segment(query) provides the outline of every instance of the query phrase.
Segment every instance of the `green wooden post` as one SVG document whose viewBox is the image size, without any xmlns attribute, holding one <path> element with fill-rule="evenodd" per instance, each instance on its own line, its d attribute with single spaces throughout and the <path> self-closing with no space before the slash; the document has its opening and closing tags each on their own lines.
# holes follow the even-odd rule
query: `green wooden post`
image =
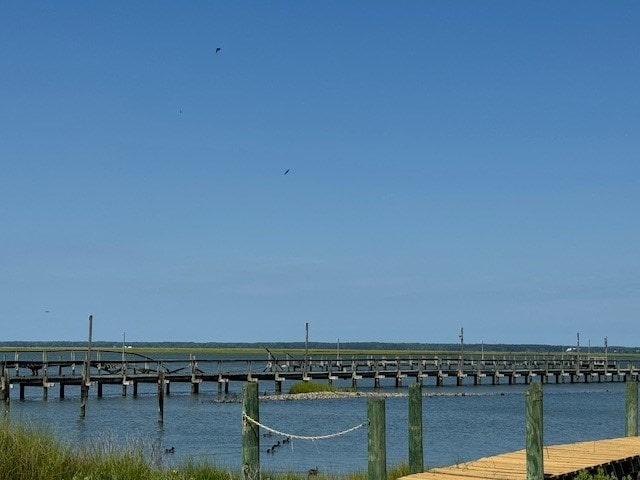
<svg viewBox="0 0 640 480">
<path fill-rule="evenodd" d="M 528 389 L 525 394 L 526 404 L 525 408 L 526 418 L 526 476 L 527 480 L 544 480 L 543 445 L 543 395 L 541 383 L 533 383 Z"/>
<path fill-rule="evenodd" d="M 628 380 L 626 388 L 626 421 L 625 436 L 638 436 L 638 382 L 635 380 Z"/>
<path fill-rule="evenodd" d="M 410 384 L 409 391 L 409 404 L 408 409 L 409 429 L 409 469 L 411 474 L 423 472 L 424 468 L 423 451 L 423 435 L 422 424 L 423 420 L 422 411 L 422 385 L 419 383 Z"/>
<path fill-rule="evenodd" d="M 260 467 L 259 452 L 260 448 L 259 441 L 259 427 L 245 418 L 245 416 L 259 422 L 259 410 L 258 387 L 257 382 L 246 382 L 243 388 L 243 412 L 242 435 L 242 468 L 244 480 L 259 480 L 260 476 Z"/>
<path fill-rule="evenodd" d="M 384 398 L 370 398 L 367 403 L 368 425 L 368 480 L 386 480 L 387 476 L 386 471 L 386 443 L 385 434 L 386 430 L 385 419 L 385 402 Z"/>
</svg>

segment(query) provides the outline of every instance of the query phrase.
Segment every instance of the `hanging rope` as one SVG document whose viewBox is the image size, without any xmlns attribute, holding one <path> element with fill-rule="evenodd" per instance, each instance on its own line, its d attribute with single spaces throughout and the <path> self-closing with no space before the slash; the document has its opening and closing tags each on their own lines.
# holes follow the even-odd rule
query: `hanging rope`
<svg viewBox="0 0 640 480">
<path fill-rule="evenodd" d="M 264 425 L 243 413 L 243 419 L 248 422 L 258 426 L 259 427 L 275 434 L 296 439 L 313 441 L 332 438 L 347 434 L 360 428 L 368 424 L 365 422 L 350 428 L 346 430 L 331 434 L 316 436 L 304 436 L 298 435 L 282 432 Z"/>
</svg>

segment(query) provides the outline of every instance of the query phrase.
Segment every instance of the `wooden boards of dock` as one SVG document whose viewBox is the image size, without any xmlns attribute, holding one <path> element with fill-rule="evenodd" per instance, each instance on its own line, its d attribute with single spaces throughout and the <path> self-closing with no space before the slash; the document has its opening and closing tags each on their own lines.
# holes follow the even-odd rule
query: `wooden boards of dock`
<svg viewBox="0 0 640 480">
<path fill-rule="evenodd" d="M 640 436 L 628 437 L 549 446 L 544 446 L 544 478 L 563 480 L 573 478 L 580 470 L 596 470 L 601 467 L 606 472 L 617 474 L 640 470 Z M 484 479 L 501 480 L 526 480 L 526 450 L 503 454 L 441 468 L 434 468 L 424 472 L 403 477 L 399 480 L 480 480 Z"/>
</svg>

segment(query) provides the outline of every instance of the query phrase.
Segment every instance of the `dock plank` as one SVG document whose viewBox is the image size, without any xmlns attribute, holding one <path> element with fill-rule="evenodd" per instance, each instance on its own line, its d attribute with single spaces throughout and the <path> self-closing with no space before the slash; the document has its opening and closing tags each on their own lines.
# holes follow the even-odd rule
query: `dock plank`
<svg viewBox="0 0 640 480">
<path fill-rule="evenodd" d="M 640 455 L 640 437 L 626 437 L 558 445 L 545 446 L 543 455 L 545 475 L 562 475 L 586 469 Z M 479 459 L 475 461 L 466 462 L 447 467 L 434 468 L 424 472 L 401 477 L 401 480 L 515 480 L 526 480 L 526 450 L 517 451 Z"/>
</svg>

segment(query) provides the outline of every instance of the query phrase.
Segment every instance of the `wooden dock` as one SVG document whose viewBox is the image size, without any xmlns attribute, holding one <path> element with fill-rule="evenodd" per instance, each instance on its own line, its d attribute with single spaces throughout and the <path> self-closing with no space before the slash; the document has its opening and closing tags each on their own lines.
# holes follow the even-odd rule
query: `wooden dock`
<svg viewBox="0 0 640 480">
<path fill-rule="evenodd" d="M 1 363 L 0 399 L 8 399 L 10 385 L 19 385 L 19 398 L 24 400 L 26 387 L 42 388 L 44 398 L 53 386 L 58 384 L 60 398 L 64 397 L 65 386 L 97 385 L 97 396 L 102 396 L 102 385 L 120 384 L 124 395 L 129 384 L 136 395 L 138 383 L 157 383 L 162 372 L 168 395 L 170 383 L 190 383 L 192 393 L 198 393 L 200 385 L 204 382 L 217 384 L 220 393 L 229 391 L 229 383 L 250 381 L 273 382 L 275 392 L 280 393 L 284 381 L 322 381 L 332 384 L 335 380 L 350 381 L 354 389 L 362 379 L 369 379 L 375 388 L 381 387 L 383 381 L 394 383 L 396 387 L 402 387 L 405 381 L 414 381 L 425 385 L 442 386 L 446 383 L 458 385 L 507 384 L 552 383 L 625 382 L 640 375 L 640 359 L 636 357 L 565 354 L 526 354 L 490 355 L 467 353 L 463 355 L 433 355 L 398 357 L 388 357 L 381 355 L 352 356 L 348 358 L 323 357 L 276 358 L 270 354 L 265 358 L 239 359 L 198 358 L 191 354 L 189 358 L 153 359 L 129 351 L 50 351 L 16 352 L 8 358 L 5 352 Z"/>
<path fill-rule="evenodd" d="M 594 472 L 600 467 L 608 474 L 612 473 L 620 477 L 624 475 L 636 475 L 640 470 L 640 436 L 628 437 L 549 446 L 543 447 L 544 479 L 569 480 L 582 470 Z M 441 468 L 437 468 L 403 477 L 399 480 L 480 480 L 484 479 L 501 480 L 526 480 L 526 450 L 503 454 Z"/>
</svg>

